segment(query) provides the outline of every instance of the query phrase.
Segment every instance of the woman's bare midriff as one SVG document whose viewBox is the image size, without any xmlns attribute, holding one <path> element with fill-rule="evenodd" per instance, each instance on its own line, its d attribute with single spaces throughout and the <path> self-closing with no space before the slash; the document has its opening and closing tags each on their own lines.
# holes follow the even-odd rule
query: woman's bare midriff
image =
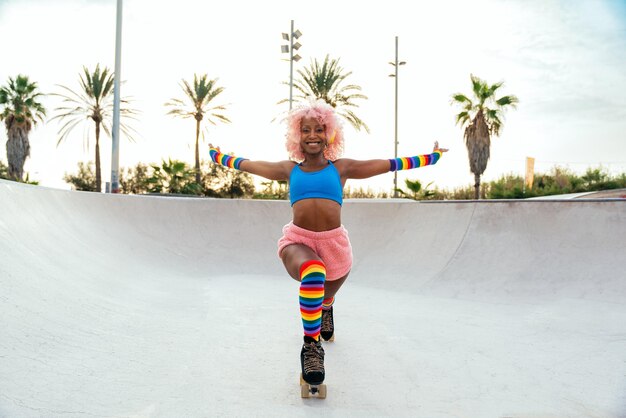
<svg viewBox="0 0 626 418">
<path fill-rule="evenodd" d="M 292 208 L 293 212 L 293 222 L 295 225 L 308 230 L 318 232 L 331 230 L 341 226 L 341 206 L 334 200 L 314 198 L 301 200 L 295 203 Z"/>
</svg>

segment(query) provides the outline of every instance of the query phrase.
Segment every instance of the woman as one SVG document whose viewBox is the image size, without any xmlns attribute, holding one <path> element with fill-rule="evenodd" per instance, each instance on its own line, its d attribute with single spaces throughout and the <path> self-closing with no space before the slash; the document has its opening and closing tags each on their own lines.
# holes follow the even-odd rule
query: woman
<svg viewBox="0 0 626 418">
<path fill-rule="evenodd" d="M 293 213 L 293 220 L 283 228 L 283 236 L 278 243 L 278 254 L 290 276 L 300 282 L 299 299 L 304 331 L 304 342 L 301 352 L 302 377 L 308 384 L 317 385 L 325 381 L 324 352 L 320 339 L 331 340 L 334 332 L 333 305 L 335 295 L 348 276 L 352 263 L 352 251 L 347 232 L 341 222 L 342 194 L 346 179 L 364 179 L 388 172 L 435 164 L 446 149 L 440 149 L 436 143 L 432 154 L 405 158 L 392 159 L 358 160 L 339 158 L 343 149 L 343 130 L 332 107 L 320 100 L 307 106 L 296 108 L 287 117 L 288 127 L 286 147 L 292 160 L 276 162 L 254 161 L 223 154 L 211 145 L 210 154 L 214 162 L 264 177 L 271 180 L 288 180 L 290 185 L 290 197 Z"/>
</svg>

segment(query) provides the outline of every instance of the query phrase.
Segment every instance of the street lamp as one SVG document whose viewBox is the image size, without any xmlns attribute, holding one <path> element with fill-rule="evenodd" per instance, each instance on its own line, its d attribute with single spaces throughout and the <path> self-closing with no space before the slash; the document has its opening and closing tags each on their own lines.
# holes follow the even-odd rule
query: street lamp
<svg viewBox="0 0 626 418">
<path fill-rule="evenodd" d="M 112 127 L 111 138 L 112 136 L 112 149 L 111 170 L 110 193 L 119 193 L 119 142 L 120 120 L 120 90 L 121 68 L 121 53 L 122 19 L 122 0 L 117 0 L 116 17 L 116 33 L 115 56 L 114 89 L 114 103 Z"/>
<path fill-rule="evenodd" d="M 293 63 L 294 61 L 298 62 L 301 58 L 301 56 L 297 54 L 295 56 L 293 53 L 294 49 L 299 50 L 302 45 L 298 42 L 294 43 L 294 39 L 298 39 L 303 34 L 298 30 L 294 31 L 294 22 L 295 21 L 291 20 L 291 30 L 289 34 L 285 33 L 282 33 L 282 38 L 287 41 L 289 41 L 289 45 L 281 45 L 281 53 L 290 53 L 289 63 L 290 61 L 290 80 L 289 103 L 289 110 L 292 111 L 293 94 L 292 96 L 293 84 Z"/>
<path fill-rule="evenodd" d="M 395 73 L 388 76 L 395 78 L 395 128 L 394 151 L 394 158 L 398 158 L 398 70 L 399 66 L 407 64 L 403 61 L 398 62 L 398 35 L 395 38 L 395 62 L 389 62 L 395 69 Z M 397 173 L 397 169 L 394 173 L 394 198 L 398 198 Z"/>
</svg>

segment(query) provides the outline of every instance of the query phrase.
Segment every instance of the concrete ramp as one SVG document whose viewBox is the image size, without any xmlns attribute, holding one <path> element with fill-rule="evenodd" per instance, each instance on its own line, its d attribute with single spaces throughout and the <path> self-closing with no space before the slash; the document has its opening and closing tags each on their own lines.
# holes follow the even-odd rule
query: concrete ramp
<svg viewBox="0 0 626 418">
<path fill-rule="evenodd" d="M 276 242 L 291 213 L 288 202 L 109 195 L 56 190 L 0 181 L 0 417 L 211 417 L 215 416 L 450 417 L 626 417 L 626 200 L 433 202 L 393 201 L 346 201 L 342 217 L 353 242 L 355 262 L 350 278 L 338 295 L 335 306 L 336 342 L 325 344 L 328 398 L 301 400 L 298 382 L 301 335 L 296 282 L 288 277 L 276 255 Z"/>
</svg>

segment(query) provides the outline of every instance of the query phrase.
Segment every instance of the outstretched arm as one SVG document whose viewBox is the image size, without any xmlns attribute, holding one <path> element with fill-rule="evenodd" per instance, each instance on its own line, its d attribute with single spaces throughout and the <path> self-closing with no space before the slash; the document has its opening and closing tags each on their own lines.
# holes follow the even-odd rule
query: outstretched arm
<svg viewBox="0 0 626 418">
<path fill-rule="evenodd" d="M 294 163 L 290 161 L 271 162 L 261 161 L 254 161 L 225 154 L 221 152 L 219 147 L 214 147 L 209 143 L 209 151 L 211 158 L 215 163 L 228 167 L 251 173 L 272 180 L 288 180 L 290 172 L 293 167 Z"/>
<path fill-rule="evenodd" d="M 434 150 L 432 154 L 419 155 L 411 157 L 407 157 L 383 160 L 384 159 L 368 160 L 364 161 L 344 159 L 344 175 L 346 178 L 363 179 L 371 177 L 391 171 L 395 171 L 416 168 L 428 165 L 432 165 L 436 163 L 444 152 L 448 152 L 448 149 L 439 148 L 438 142 L 435 142 Z"/>
</svg>

